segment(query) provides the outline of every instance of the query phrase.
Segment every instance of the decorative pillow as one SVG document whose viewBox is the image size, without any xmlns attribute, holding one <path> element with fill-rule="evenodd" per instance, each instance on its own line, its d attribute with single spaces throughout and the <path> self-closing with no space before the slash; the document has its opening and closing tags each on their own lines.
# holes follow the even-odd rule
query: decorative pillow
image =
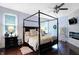
<svg viewBox="0 0 79 59">
<path fill-rule="evenodd" d="M 36 36 L 40 35 L 39 34 L 38 30 L 37 32 L 36 30 Z"/>
<path fill-rule="evenodd" d="M 30 36 L 30 32 L 25 32 L 25 36 Z"/>
<path fill-rule="evenodd" d="M 25 36 L 25 42 L 29 42 L 29 37 L 31 36 Z"/>
<path fill-rule="evenodd" d="M 42 30 L 40 30 L 40 35 L 44 36 L 45 34 L 46 33 Z"/>
<path fill-rule="evenodd" d="M 36 36 L 36 29 L 30 29 L 30 36 Z"/>
</svg>

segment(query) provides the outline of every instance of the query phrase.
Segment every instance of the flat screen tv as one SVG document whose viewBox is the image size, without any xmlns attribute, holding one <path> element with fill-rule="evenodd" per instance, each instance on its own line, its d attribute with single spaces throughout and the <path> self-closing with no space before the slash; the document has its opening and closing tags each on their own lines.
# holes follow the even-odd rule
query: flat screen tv
<svg viewBox="0 0 79 59">
<path fill-rule="evenodd" d="M 77 18 L 73 17 L 74 18 L 69 19 L 69 23 L 70 25 L 78 23 L 77 22 Z"/>
</svg>

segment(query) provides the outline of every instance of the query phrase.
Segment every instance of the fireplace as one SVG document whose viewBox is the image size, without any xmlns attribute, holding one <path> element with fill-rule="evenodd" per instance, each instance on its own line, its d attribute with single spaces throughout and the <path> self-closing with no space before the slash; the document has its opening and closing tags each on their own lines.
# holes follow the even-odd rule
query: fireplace
<svg viewBox="0 0 79 59">
<path fill-rule="evenodd" d="M 79 40 L 79 33 L 77 32 L 69 32 L 69 37 Z"/>
</svg>

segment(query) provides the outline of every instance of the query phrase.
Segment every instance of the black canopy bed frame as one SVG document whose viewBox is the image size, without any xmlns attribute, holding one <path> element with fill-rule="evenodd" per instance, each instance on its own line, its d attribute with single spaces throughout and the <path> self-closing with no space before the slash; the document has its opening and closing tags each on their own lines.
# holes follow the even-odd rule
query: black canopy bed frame
<svg viewBox="0 0 79 59">
<path fill-rule="evenodd" d="M 38 12 L 32 15 L 31 15 L 23 20 L 23 43 L 25 43 L 25 32 L 28 31 L 30 30 L 28 29 L 39 29 L 39 35 L 38 33 L 39 37 L 38 35 L 39 45 L 39 50 L 38 51 L 40 55 L 41 53 L 41 49 L 43 46 L 44 48 L 46 44 L 43 45 L 44 46 L 40 45 L 40 29 L 41 25 L 40 27 L 41 24 L 39 23 L 46 22 L 57 20 L 57 40 L 54 42 L 58 44 L 58 18 L 54 17 L 44 13 L 39 10 Z M 35 27 L 25 26 L 25 21 L 32 22 L 38 22 L 38 27 Z M 49 20 L 41 21 L 40 18 L 40 14 L 53 18 L 53 20 Z M 32 20 L 27 20 L 30 18 L 36 15 L 37 15 L 38 15 L 37 18 L 38 16 L 38 21 Z M 50 43 L 47 44 L 48 46 L 49 44 Z M 53 44 L 54 44 L 54 43 L 53 42 Z M 33 49 L 33 51 L 34 51 L 34 50 Z"/>
</svg>

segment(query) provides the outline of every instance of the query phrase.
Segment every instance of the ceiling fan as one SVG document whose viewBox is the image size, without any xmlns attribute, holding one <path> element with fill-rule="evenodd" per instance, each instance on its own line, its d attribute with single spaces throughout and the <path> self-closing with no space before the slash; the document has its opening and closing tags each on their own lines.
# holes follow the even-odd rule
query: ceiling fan
<svg viewBox="0 0 79 59">
<path fill-rule="evenodd" d="M 61 3 L 60 5 L 56 5 L 54 8 L 54 13 L 57 13 L 61 10 L 68 10 L 68 8 L 62 8 L 63 5 L 65 5 L 65 3 Z"/>
</svg>

